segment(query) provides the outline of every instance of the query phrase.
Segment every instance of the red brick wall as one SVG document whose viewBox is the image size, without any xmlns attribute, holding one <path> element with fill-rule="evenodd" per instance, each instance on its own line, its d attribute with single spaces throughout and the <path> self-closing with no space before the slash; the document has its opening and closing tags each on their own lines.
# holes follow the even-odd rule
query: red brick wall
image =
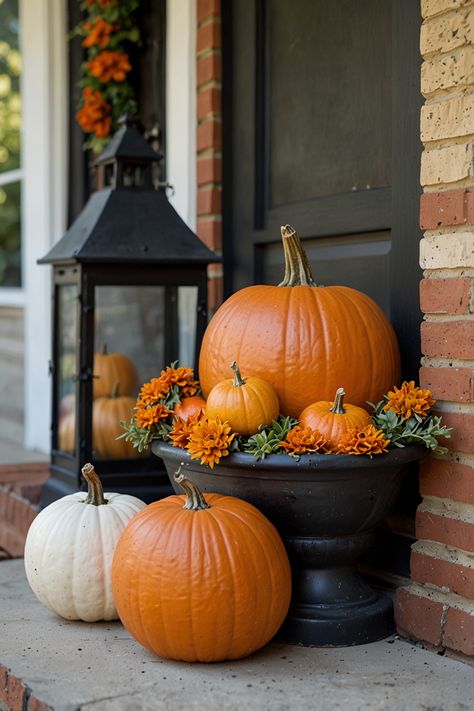
<svg viewBox="0 0 474 711">
<path fill-rule="evenodd" d="M 36 506 L 39 500 L 42 485 L 49 476 L 49 464 L 44 463 L 30 464 L 4 465 L 0 466 L 0 557 L 22 557 L 24 550 L 24 545 L 28 528 L 37 514 Z"/>
<path fill-rule="evenodd" d="M 450 450 L 446 456 L 428 458 L 422 465 L 420 485 L 423 499 L 416 516 L 417 543 L 413 546 L 411 561 L 412 584 L 397 591 L 395 608 L 398 629 L 401 634 L 470 656 L 474 654 L 474 178 L 473 174 L 474 90 L 473 8 L 464 8 L 465 2 L 447 0 L 421 0 L 423 20 L 420 45 L 424 61 L 422 67 L 422 91 L 426 99 L 421 116 L 421 135 L 424 146 L 421 167 L 421 182 L 424 189 L 420 206 L 420 223 L 424 233 L 419 254 L 425 275 L 420 285 L 420 302 L 424 317 L 421 333 L 423 359 L 420 374 L 421 385 L 430 388 L 438 401 L 437 407 L 447 425 L 454 428 L 452 438 L 445 441 Z"/>
<path fill-rule="evenodd" d="M 221 97 L 222 92 L 221 31 L 221 11 L 220 0 L 197 0 L 197 179 L 197 233 L 207 246 L 222 255 L 222 120 Z M 222 301 L 222 265 L 210 265 L 208 270 L 209 282 L 209 308 L 211 314 Z"/>
</svg>

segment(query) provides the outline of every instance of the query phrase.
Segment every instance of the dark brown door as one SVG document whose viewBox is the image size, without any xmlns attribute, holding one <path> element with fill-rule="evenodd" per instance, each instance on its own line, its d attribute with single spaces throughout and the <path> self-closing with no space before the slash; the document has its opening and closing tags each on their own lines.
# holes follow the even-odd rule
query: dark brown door
<svg viewBox="0 0 474 711">
<path fill-rule="evenodd" d="M 399 335 L 405 373 L 415 378 L 419 362 L 418 258 L 419 128 L 419 7 L 410 0 L 358 0 L 333 0 L 330 4 L 321 0 L 232 0 L 224 18 L 224 221 L 227 293 L 252 283 L 279 283 L 283 270 L 279 225 L 291 223 L 303 239 L 317 283 L 350 285 L 372 296 L 389 315 Z"/>
</svg>

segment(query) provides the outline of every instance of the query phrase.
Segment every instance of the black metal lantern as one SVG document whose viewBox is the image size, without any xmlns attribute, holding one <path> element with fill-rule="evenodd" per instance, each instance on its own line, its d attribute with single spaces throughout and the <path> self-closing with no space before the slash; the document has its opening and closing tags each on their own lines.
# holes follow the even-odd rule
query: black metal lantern
<svg viewBox="0 0 474 711">
<path fill-rule="evenodd" d="M 105 490 L 131 493 L 148 502 L 171 492 L 166 474 L 156 457 L 140 455 L 122 440 L 116 440 L 107 423 L 115 416 L 120 435 L 119 411 L 129 405 L 136 397 L 141 383 L 159 375 L 162 368 L 176 360 L 182 365 L 195 366 L 207 315 L 207 264 L 219 260 L 186 225 L 170 204 L 164 191 L 153 187 L 152 167 L 162 158 L 148 144 L 133 121 L 126 119 L 96 163 L 98 189 L 63 237 L 39 263 L 53 265 L 52 426 L 51 476 L 43 489 L 42 505 L 81 488 L 81 468 L 85 462 L 92 462 L 101 476 Z"/>
</svg>

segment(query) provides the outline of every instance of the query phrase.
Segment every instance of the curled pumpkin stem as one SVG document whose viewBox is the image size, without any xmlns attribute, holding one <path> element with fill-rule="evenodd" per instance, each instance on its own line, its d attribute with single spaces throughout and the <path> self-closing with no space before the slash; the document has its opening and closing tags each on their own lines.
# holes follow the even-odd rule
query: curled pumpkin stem
<svg viewBox="0 0 474 711">
<path fill-rule="evenodd" d="M 181 472 L 181 464 L 179 470 L 173 475 L 174 480 L 184 491 L 187 497 L 186 501 L 183 507 L 184 509 L 196 511 L 208 509 L 210 507 L 199 488 L 189 479 L 184 476 Z"/>
<path fill-rule="evenodd" d="M 283 244 L 285 263 L 285 274 L 282 282 L 277 286 L 317 286 L 313 278 L 309 262 L 298 235 L 295 229 L 289 225 L 285 225 L 281 227 L 281 235 Z"/>
<path fill-rule="evenodd" d="M 234 376 L 233 385 L 235 387 L 240 387 L 244 385 L 246 381 L 243 378 L 241 374 L 240 370 L 236 361 L 233 361 L 230 366 L 234 372 Z"/>
<path fill-rule="evenodd" d="M 104 496 L 103 489 L 100 479 L 95 471 L 94 466 L 90 463 L 86 463 L 81 470 L 82 474 L 87 483 L 88 488 L 87 497 L 82 503 L 96 505 L 94 506 L 104 505 L 108 503 Z"/>
<path fill-rule="evenodd" d="M 336 392 L 335 399 L 333 406 L 330 408 L 330 412 L 336 414 L 345 414 L 346 411 L 343 405 L 343 400 L 346 393 L 343 388 L 339 388 Z"/>
</svg>

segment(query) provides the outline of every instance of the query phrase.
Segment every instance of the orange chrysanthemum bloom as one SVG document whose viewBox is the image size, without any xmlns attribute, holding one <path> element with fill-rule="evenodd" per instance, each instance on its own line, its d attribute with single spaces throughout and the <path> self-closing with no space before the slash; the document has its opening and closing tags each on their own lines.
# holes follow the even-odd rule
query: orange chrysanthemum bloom
<svg viewBox="0 0 474 711">
<path fill-rule="evenodd" d="M 393 391 L 389 391 L 387 395 L 389 399 L 384 408 L 385 411 L 391 409 L 398 415 L 402 415 L 405 420 L 416 414 L 423 418 L 427 416 L 429 410 L 435 405 L 436 401 L 432 397 L 432 392 L 428 389 L 424 390 L 420 387 L 416 387 L 414 381 L 404 381 L 400 388 L 394 387 Z"/>
<path fill-rule="evenodd" d="M 84 23 L 84 29 L 88 34 L 84 39 L 82 43 L 83 46 L 89 48 L 95 46 L 97 46 L 102 49 L 108 45 L 111 33 L 116 30 L 120 26 L 109 23 L 101 18 L 97 18 L 94 23 Z"/>
<path fill-rule="evenodd" d="M 345 433 L 338 444 L 338 453 L 357 455 L 366 454 L 371 455 L 385 453 L 390 442 L 386 437 L 384 432 L 376 428 L 372 424 L 368 424 L 365 428 L 361 429 L 357 427 L 352 428 Z"/>
<path fill-rule="evenodd" d="M 192 368 L 184 367 L 173 368 L 169 366 L 166 369 L 161 371 L 160 379 L 165 383 L 169 384 L 169 389 L 174 385 L 178 385 L 181 389 L 181 396 L 185 397 L 195 395 L 199 388 L 199 382 L 194 379 L 194 372 Z"/>
<path fill-rule="evenodd" d="M 173 427 L 169 433 L 169 437 L 173 443 L 174 447 L 186 448 L 189 442 L 191 432 L 194 426 L 203 415 L 202 410 L 199 414 L 190 417 L 186 422 L 180 418 L 176 418 L 173 423 Z"/>
<path fill-rule="evenodd" d="M 132 68 L 129 62 L 127 54 L 117 51 L 111 51 L 105 50 L 100 53 L 95 58 L 88 62 L 88 66 L 90 73 L 101 81 L 105 83 L 112 81 L 120 82 L 125 81 L 127 74 Z"/>
<path fill-rule="evenodd" d="M 145 408 L 136 409 L 134 415 L 137 426 L 141 428 L 150 429 L 155 424 L 156 424 L 161 420 L 165 419 L 170 415 L 170 411 L 162 404 L 157 405 Z"/>
<path fill-rule="evenodd" d="M 199 459 L 202 464 L 207 465 L 212 469 L 221 459 L 229 454 L 229 448 L 236 434 L 232 432 L 230 426 L 226 421 L 222 422 L 220 418 L 212 419 L 202 417 L 192 426 L 188 443 L 185 448 L 192 454 L 191 459 Z"/>
<path fill-rule="evenodd" d="M 169 388 L 166 384 L 162 382 L 161 378 L 153 378 L 148 382 L 143 384 L 140 390 L 139 397 L 140 403 L 145 406 L 155 403 L 164 398 L 169 393 Z"/>
<path fill-rule="evenodd" d="M 83 106 L 76 114 L 76 119 L 84 132 L 94 133 L 99 137 L 107 137 L 110 131 L 111 117 L 111 107 L 99 91 L 94 91 L 89 86 L 83 89 Z"/>
<path fill-rule="evenodd" d="M 327 437 L 319 432 L 308 427 L 304 428 L 299 425 L 295 425 L 288 433 L 284 441 L 280 442 L 280 444 L 288 454 L 301 454 L 318 452 L 325 453 L 332 453 L 332 447 Z"/>
</svg>

